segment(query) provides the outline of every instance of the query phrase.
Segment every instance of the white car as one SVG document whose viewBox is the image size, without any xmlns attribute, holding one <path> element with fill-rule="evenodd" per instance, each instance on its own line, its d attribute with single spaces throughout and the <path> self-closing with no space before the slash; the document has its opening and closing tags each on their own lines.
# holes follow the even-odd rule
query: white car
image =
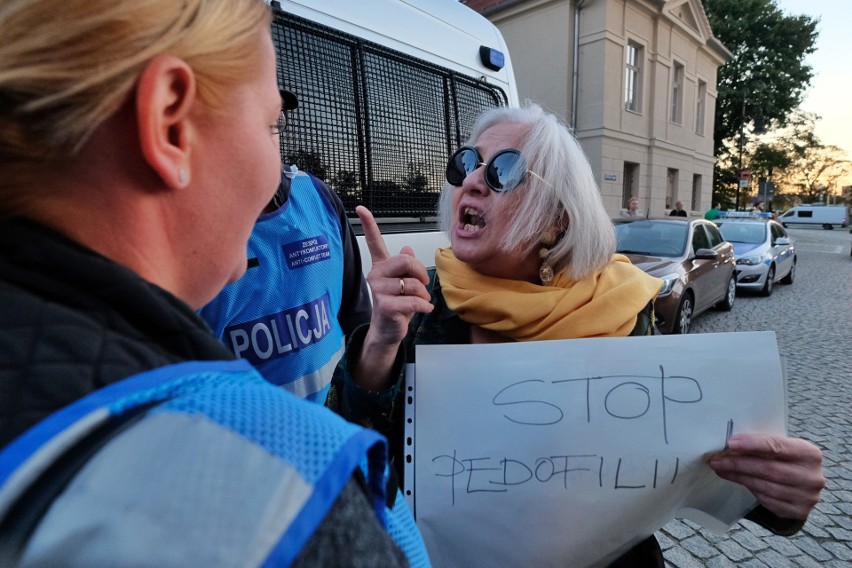
<svg viewBox="0 0 852 568">
<path fill-rule="evenodd" d="M 756 291 L 765 296 L 770 296 L 777 281 L 783 284 L 793 284 L 797 260 L 797 253 L 795 244 L 782 225 L 771 219 L 770 213 L 748 214 L 724 213 L 716 221 L 724 238 L 733 245 L 736 263 L 737 287 Z"/>
</svg>

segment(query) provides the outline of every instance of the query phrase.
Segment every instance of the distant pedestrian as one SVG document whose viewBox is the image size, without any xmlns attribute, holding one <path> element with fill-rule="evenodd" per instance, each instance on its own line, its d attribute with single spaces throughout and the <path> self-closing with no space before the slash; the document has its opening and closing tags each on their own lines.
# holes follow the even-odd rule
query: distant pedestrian
<svg viewBox="0 0 852 568">
<path fill-rule="evenodd" d="M 623 217 L 640 217 L 644 215 L 643 212 L 638 209 L 639 201 L 637 197 L 631 197 L 628 201 L 626 211 L 621 212 Z"/>
<path fill-rule="evenodd" d="M 687 212 L 683 209 L 683 205 L 681 201 L 677 201 L 674 209 L 672 209 L 669 215 L 672 216 L 686 217 L 688 216 Z"/>
<path fill-rule="evenodd" d="M 719 213 L 721 209 L 721 204 L 717 202 L 713 207 L 704 214 L 704 218 L 708 220 L 713 220 L 719 218 Z"/>
</svg>

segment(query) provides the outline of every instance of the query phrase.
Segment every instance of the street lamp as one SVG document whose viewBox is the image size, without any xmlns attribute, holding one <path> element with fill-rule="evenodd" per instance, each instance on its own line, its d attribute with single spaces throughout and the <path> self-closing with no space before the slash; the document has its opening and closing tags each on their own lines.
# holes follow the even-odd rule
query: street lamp
<svg viewBox="0 0 852 568">
<path fill-rule="evenodd" d="M 735 210 L 739 212 L 740 202 L 740 189 L 744 187 L 748 187 L 748 177 L 743 179 L 744 172 L 743 167 L 743 151 L 745 134 L 744 130 L 746 125 L 746 92 L 744 89 L 742 98 L 740 134 L 739 139 L 738 178 L 737 182 Z M 765 124 L 762 109 L 754 118 L 754 123 L 753 134 L 762 134 L 766 132 Z M 763 86 L 761 82 L 755 90 L 759 93 L 763 91 Z"/>
</svg>

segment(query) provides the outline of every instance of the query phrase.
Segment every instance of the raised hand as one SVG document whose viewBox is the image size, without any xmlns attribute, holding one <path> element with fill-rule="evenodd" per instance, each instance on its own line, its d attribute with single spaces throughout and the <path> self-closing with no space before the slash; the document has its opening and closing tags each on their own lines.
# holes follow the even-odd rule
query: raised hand
<svg viewBox="0 0 852 568">
<path fill-rule="evenodd" d="M 361 353 L 353 370 L 353 376 L 360 386 L 372 390 L 384 389 L 393 378 L 389 376 L 400 344 L 407 332 L 409 323 L 416 312 L 428 313 L 433 309 L 427 289 L 428 275 L 426 268 L 415 256 L 411 247 L 403 247 L 399 255 L 391 256 L 388 252 L 378 226 L 370 211 L 362 205 L 355 209 L 362 223 L 365 239 L 372 261 L 372 267 L 367 277 L 373 300 L 373 310 L 370 328 L 366 336 Z"/>
<path fill-rule="evenodd" d="M 819 495 L 825 484 L 822 468 L 822 453 L 816 446 L 802 439 L 788 437 L 752 434 L 739 434 L 729 438 L 728 448 L 712 456 L 707 463 L 720 477 L 743 485 L 755 496 L 760 504 L 782 518 L 805 520 L 819 500 Z"/>
</svg>

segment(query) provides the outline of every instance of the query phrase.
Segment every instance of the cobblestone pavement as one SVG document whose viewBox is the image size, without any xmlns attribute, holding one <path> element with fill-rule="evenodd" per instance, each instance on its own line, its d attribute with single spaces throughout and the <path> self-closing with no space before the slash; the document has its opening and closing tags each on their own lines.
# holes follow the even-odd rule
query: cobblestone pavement
<svg viewBox="0 0 852 568">
<path fill-rule="evenodd" d="M 797 568 L 801 567 L 848 568 L 852 565 L 852 259 L 849 254 L 852 237 L 847 230 L 789 229 L 799 246 L 796 280 L 791 286 L 777 285 L 771 297 L 765 298 L 745 293 L 739 295 L 732 312 L 711 311 L 697 317 L 692 333 L 775 330 L 780 352 L 786 360 L 790 434 L 810 440 L 821 448 L 824 454 L 824 470 L 827 482 L 821 501 L 802 530 L 791 538 L 779 537 L 748 521 L 743 521 L 721 538 L 687 521 L 674 520 L 657 533 L 668 567 L 684 568 L 699 567 Z"/>
</svg>

